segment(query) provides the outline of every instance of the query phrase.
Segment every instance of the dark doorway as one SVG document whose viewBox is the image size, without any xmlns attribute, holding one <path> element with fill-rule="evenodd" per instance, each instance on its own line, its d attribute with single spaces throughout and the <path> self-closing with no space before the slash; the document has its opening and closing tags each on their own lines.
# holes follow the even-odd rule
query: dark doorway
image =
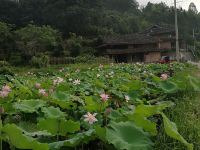
<svg viewBox="0 0 200 150">
<path fill-rule="evenodd" d="M 135 53 L 132 57 L 133 62 L 143 62 L 144 60 L 144 53 Z"/>
<path fill-rule="evenodd" d="M 121 55 L 116 55 L 115 58 L 115 62 L 118 63 L 127 63 L 127 56 L 124 54 L 119 54 Z"/>
</svg>

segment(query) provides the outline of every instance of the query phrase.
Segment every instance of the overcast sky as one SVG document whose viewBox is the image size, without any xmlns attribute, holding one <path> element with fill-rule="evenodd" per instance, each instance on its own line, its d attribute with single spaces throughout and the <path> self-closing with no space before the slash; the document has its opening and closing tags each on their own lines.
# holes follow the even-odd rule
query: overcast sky
<svg viewBox="0 0 200 150">
<path fill-rule="evenodd" d="M 189 4 L 192 2 L 194 2 L 198 10 L 199 13 L 200 11 L 200 0 L 177 0 L 177 2 L 180 1 L 177 5 L 180 6 L 185 9 L 188 10 Z M 150 1 L 152 3 L 157 3 L 161 2 L 161 1 L 166 3 L 167 5 L 172 6 L 174 1 L 175 0 L 137 0 L 137 3 L 138 1 L 140 5 L 145 5 Z"/>
</svg>

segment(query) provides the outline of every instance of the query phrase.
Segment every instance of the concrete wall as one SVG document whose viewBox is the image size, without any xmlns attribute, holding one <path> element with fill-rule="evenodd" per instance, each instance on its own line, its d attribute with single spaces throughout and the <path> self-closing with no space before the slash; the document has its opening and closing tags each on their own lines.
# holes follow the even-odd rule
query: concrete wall
<svg viewBox="0 0 200 150">
<path fill-rule="evenodd" d="M 160 60 L 161 56 L 161 53 L 159 52 L 151 52 L 149 53 L 144 55 L 144 61 L 148 63 L 152 62 L 156 62 Z"/>
<path fill-rule="evenodd" d="M 189 61 L 187 60 L 192 61 L 194 60 L 194 57 L 191 52 L 180 52 L 181 58 L 183 61 L 187 61 L 185 60 Z"/>
<path fill-rule="evenodd" d="M 185 51 L 181 51 L 180 54 L 181 60 L 185 61 L 184 60 L 186 61 L 187 60 L 193 60 L 194 58 L 194 57 L 191 52 Z M 176 56 L 176 52 L 166 52 L 161 54 L 163 55 L 161 56 L 170 56 L 171 58 L 175 60 Z"/>
</svg>

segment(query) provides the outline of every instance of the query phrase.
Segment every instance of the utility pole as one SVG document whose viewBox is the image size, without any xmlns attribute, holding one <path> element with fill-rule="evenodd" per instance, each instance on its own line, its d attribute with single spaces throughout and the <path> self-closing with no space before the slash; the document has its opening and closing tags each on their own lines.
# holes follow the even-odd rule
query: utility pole
<svg viewBox="0 0 200 150">
<path fill-rule="evenodd" d="M 196 40 L 195 33 L 195 29 L 193 27 L 193 35 L 194 45 L 193 49 L 194 53 L 193 51 L 194 55 L 193 53 L 194 56 L 194 59 L 198 58 L 196 56 Z"/>
<path fill-rule="evenodd" d="M 175 24 L 176 38 L 176 59 L 179 63 L 180 59 L 179 45 L 179 39 L 178 26 L 177 12 L 177 8 L 176 4 L 177 4 L 176 0 L 174 0 L 175 14 Z"/>
<path fill-rule="evenodd" d="M 193 34 L 194 46 L 194 52 L 196 49 L 195 40 L 196 42 L 195 33 L 195 29 L 193 27 Z"/>
</svg>

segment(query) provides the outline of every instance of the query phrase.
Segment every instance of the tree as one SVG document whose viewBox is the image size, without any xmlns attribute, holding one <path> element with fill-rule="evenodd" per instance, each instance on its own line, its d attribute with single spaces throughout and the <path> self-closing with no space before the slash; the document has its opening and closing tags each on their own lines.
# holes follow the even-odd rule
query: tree
<svg viewBox="0 0 200 150">
<path fill-rule="evenodd" d="M 198 13 L 198 11 L 195 4 L 192 2 L 191 2 L 189 6 L 188 11 L 192 12 L 196 14 Z"/>
<path fill-rule="evenodd" d="M 77 36 L 76 34 L 72 33 L 70 33 L 70 38 L 67 39 L 63 44 L 65 54 L 67 54 L 69 56 L 76 57 L 80 55 L 80 54 L 83 55 L 94 55 L 95 53 L 95 49 L 91 46 L 95 45 L 95 41 L 87 39 L 85 39 L 81 36 Z"/>
<path fill-rule="evenodd" d="M 61 40 L 61 36 L 59 32 L 49 26 L 41 26 L 41 27 L 29 24 L 27 26 L 16 31 L 15 30 L 16 40 L 17 46 L 19 50 L 20 50 L 26 61 L 30 60 L 32 56 L 36 55 L 39 53 L 44 53 L 49 52 L 47 53 L 54 54 L 56 50 L 57 53 L 57 50 L 60 45 Z"/>
<path fill-rule="evenodd" d="M 170 15 L 172 14 L 170 13 L 174 13 L 170 10 L 169 6 L 168 6 L 164 3 L 163 2 L 158 4 L 154 4 L 149 2 L 146 7 L 142 9 L 142 15 L 144 16 L 145 20 L 153 24 L 161 24 L 163 23 L 168 24 L 172 24 L 173 20 L 174 22 L 174 17 Z"/>
<path fill-rule="evenodd" d="M 138 6 L 139 6 L 137 1 L 135 0 L 104 0 L 104 7 L 108 8 L 109 9 L 118 11 L 123 12 L 132 11 L 136 11 L 138 10 Z"/>
<path fill-rule="evenodd" d="M 13 26 L 12 25 L 1 22 L 0 23 L 0 53 L 2 56 L 3 57 L 7 59 L 11 50 L 13 50 L 14 46 L 13 35 L 11 31 Z"/>
</svg>

